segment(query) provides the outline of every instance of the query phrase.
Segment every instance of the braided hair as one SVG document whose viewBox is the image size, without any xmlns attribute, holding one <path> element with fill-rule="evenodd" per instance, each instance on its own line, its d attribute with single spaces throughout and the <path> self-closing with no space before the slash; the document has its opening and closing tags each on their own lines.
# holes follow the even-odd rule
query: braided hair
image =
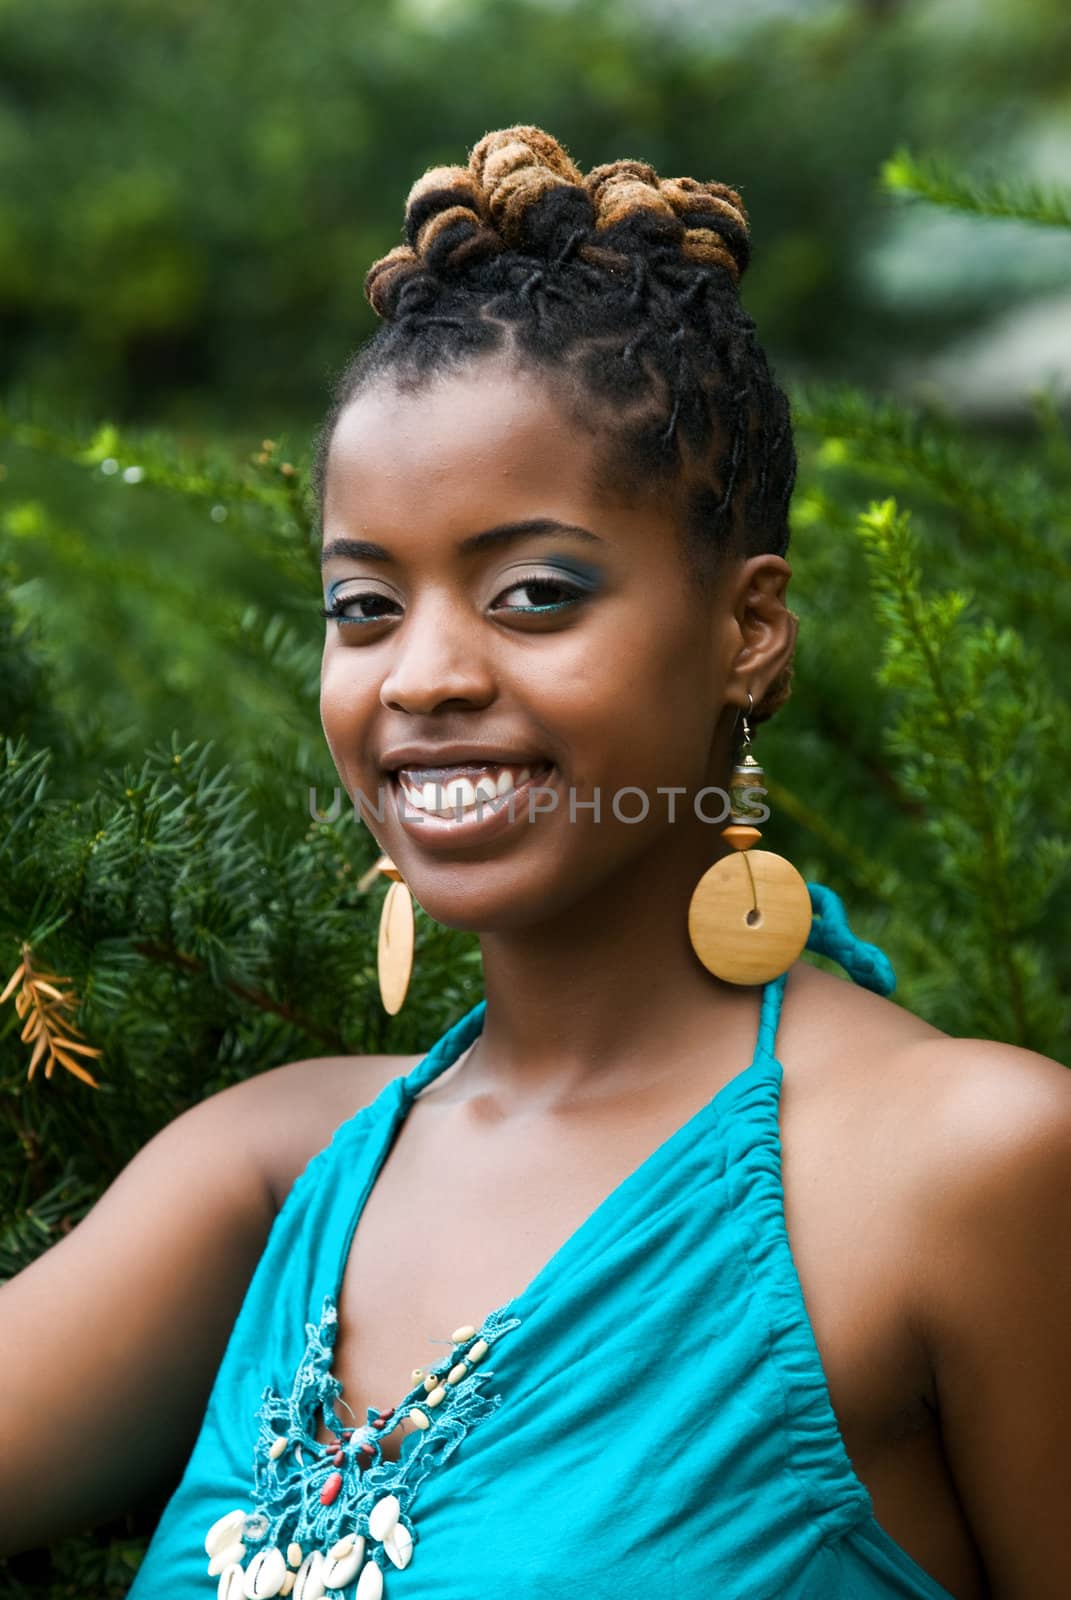
<svg viewBox="0 0 1071 1600">
<path fill-rule="evenodd" d="M 663 179 L 645 162 L 623 158 L 582 173 L 559 142 L 539 127 L 519 125 L 487 133 L 473 146 L 467 166 L 434 166 L 414 183 L 407 198 L 403 242 L 371 265 L 364 280 L 364 293 L 384 323 L 344 367 L 314 447 L 313 489 L 322 516 L 329 444 L 340 415 L 359 391 L 384 376 L 404 390 L 508 345 L 519 367 L 540 373 L 597 441 L 596 489 L 633 498 L 679 489 L 685 551 L 698 577 L 714 582 L 728 560 L 768 552 L 783 556 L 789 543 L 788 510 L 797 470 L 787 397 L 777 385 L 736 290 L 750 257 L 748 220 L 740 195 L 725 184 L 686 177 Z M 752 712 L 752 722 L 770 717 L 790 695 L 791 661 Z"/>
</svg>

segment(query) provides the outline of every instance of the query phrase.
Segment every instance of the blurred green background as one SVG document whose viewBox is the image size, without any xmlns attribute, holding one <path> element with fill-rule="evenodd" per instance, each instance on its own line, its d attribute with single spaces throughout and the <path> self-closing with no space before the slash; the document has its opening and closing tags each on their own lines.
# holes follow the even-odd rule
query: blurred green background
<svg viewBox="0 0 1071 1600">
<path fill-rule="evenodd" d="M 97 1095 L 63 1075 L 28 1085 L 13 1007 L 0 1008 L 0 1069 L 8 1123 L 0 1156 L 0 1277 L 52 1243 L 162 1120 L 233 1079 L 301 1054 L 422 1047 L 479 992 L 472 943 L 421 923 L 412 1001 L 393 1023 L 379 1011 L 374 974 L 375 903 L 351 888 L 370 855 L 367 835 L 308 824 L 308 784 L 327 802 L 336 779 L 318 722 L 319 599 L 307 451 L 334 376 L 375 323 L 360 286 L 369 263 L 399 242 L 406 191 L 428 165 L 461 162 L 486 129 L 532 121 L 559 137 L 583 169 L 624 155 L 738 188 L 750 213 L 754 254 L 741 294 L 795 410 L 801 470 L 793 514 L 791 602 L 802 618 L 793 700 L 756 739 L 771 782 L 770 844 L 845 896 L 854 927 L 890 951 L 901 1001 L 950 1031 L 1002 1038 L 1067 1059 L 1069 765 L 1066 684 L 1071 526 L 1069 227 L 1061 187 L 1071 166 L 1071 12 L 1061 0 L 749 0 L 318 0 L 303 9 L 274 0 L 0 0 L 0 733 L 9 739 L 2 808 L 10 847 L 0 859 L 0 990 L 26 937 L 81 989 L 85 1035 L 105 1050 Z M 0 1566 L 0 1595 L 123 1594 L 153 1518 L 149 1514 Z M 225 804 L 197 792 L 206 854 L 192 877 L 163 879 L 159 927 L 135 843 L 165 816 L 177 752 L 197 744 L 208 778 L 226 763 Z M 866 507 L 891 495 L 912 520 L 914 545 L 894 518 L 867 544 Z M 10 752 L 20 736 L 48 769 L 49 814 L 28 802 L 32 763 Z"/>
</svg>

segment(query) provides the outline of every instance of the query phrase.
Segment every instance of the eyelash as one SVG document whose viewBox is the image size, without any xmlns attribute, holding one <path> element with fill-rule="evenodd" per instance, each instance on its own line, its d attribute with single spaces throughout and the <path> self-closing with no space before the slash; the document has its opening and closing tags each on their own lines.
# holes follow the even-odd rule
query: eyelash
<svg viewBox="0 0 1071 1600">
<path fill-rule="evenodd" d="M 589 591 L 571 583 L 567 579 L 535 574 L 513 581 L 502 593 L 508 593 L 517 588 L 547 587 L 564 591 L 568 594 L 566 599 L 534 606 L 511 606 L 493 608 L 519 615 L 541 615 L 566 609 L 587 598 Z M 390 603 L 389 598 L 371 591 L 338 597 L 331 606 L 319 608 L 319 615 L 326 620 L 365 625 L 386 620 L 383 616 L 350 617 L 344 614 L 347 608 L 363 601 L 380 600 Z"/>
</svg>

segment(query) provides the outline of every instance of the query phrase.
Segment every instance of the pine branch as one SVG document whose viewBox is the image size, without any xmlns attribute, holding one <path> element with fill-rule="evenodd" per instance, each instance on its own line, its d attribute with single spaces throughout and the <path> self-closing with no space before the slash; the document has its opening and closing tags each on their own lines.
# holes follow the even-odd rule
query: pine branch
<svg viewBox="0 0 1071 1600">
<path fill-rule="evenodd" d="M 826 465 L 836 461 L 882 472 L 888 484 L 890 467 L 899 471 L 911 488 L 923 484 L 970 528 L 980 552 L 989 554 L 995 535 L 1028 566 L 1064 583 L 1071 579 L 1071 559 L 1048 542 L 1055 531 L 1071 541 L 1071 506 L 1066 495 L 1054 496 L 1030 469 L 1023 473 L 1019 483 L 1006 471 L 997 478 L 983 470 L 943 419 L 910 411 L 889 400 L 873 402 L 848 385 L 815 385 L 793 391 L 792 408 L 795 427 L 821 436 L 828 442 L 821 458 Z M 1041 539 L 1024 525 L 1027 519 L 1036 525 L 1043 518 L 1046 537 Z"/>
<path fill-rule="evenodd" d="M 971 596 L 954 590 L 928 598 L 922 594 L 911 516 L 890 499 L 860 515 L 858 526 L 886 639 L 879 681 L 905 691 L 889 738 L 902 763 L 905 781 L 929 806 L 924 829 L 938 848 L 938 868 L 964 901 L 963 915 L 980 926 L 989 970 L 982 979 L 990 996 L 1005 995 L 1012 1041 L 1028 1046 L 1036 1035 L 1027 997 L 1030 951 L 1023 936 L 1036 926 L 1062 875 L 1071 867 L 1071 843 L 1057 834 L 1042 837 L 1034 811 L 1042 777 L 1066 735 L 1067 712 L 1015 633 L 983 621 L 970 628 Z"/>
<path fill-rule="evenodd" d="M 241 983 L 232 979 L 224 979 L 224 987 L 237 997 L 263 1011 L 281 1017 L 313 1038 L 318 1039 L 336 1053 L 345 1053 L 345 1042 L 337 1032 L 322 1027 L 312 1019 L 286 1003 L 275 999 L 264 991 Z M 156 962 L 170 964 L 188 973 L 200 975 L 208 972 L 208 964 L 173 948 L 169 948 L 152 941 L 134 941 L 132 948 L 137 952 Z"/>
<path fill-rule="evenodd" d="M 885 192 L 904 198 L 922 200 L 948 210 L 994 219 L 1012 219 L 1045 226 L 1071 228 L 1071 200 L 1065 192 L 1020 179 L 973 178 L 956 168 L 950 160 L 937 156 L 916 158 L 906 147 L 902 147 L 881 167 L 879 185 Z"/>
<path fill-rule="evenodd" d="M 8 438 L 23 448 L 96 472 L 120 492 L 129 492 L 132 485 L 161 489 L 189 501 L 208 503 L 213 520 L 226 521 L 231 507 L 258 508 L 270 513 L 271 538 L 292 560 L 294 573 L 307 574 L 320 542 L 309 491 L 307 464 L 284 459 L 277 441 L 264 440 L 239 468 L 229 453 L 216 449 L 196 457 L 179 449 L 173 440 L 155 431 L 120 429 L 112 423 L 101 424 L 89 438 L 18 412 L 0 402 L 0 440 Z"/>
</svg>

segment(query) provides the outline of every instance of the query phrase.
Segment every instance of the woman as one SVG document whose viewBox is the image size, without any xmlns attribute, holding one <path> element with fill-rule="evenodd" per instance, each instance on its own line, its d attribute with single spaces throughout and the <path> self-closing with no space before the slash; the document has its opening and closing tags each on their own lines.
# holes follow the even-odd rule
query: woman
<svg viewBox="0 0 1071 1600">
<path fill-rule="evenodd" d="M 785 605 L 787 514 L 796 469 L 787 408 L 736 294 L 749 253 L 745 214 L 735 192 L 620 160 L 584 175 L 545 131 L 517 126 L 481 138 L 465 167 L 432 169 L 409 194 L 405 242 L 370 269 L 365 289 L 385 325 L 343 374 L 317 450 L 324 542 L 323 727 L 346 792 L 427 914 L 480 935 L 487 998 L 421 1057 L 297 1062 L 212 1098 L 152 1140 L 80 1227 L 5 1290 L 9 1549 L 122 1505 L 183 1471 L 131 1593 L 465 1600 L 550 1593 L 743 1597 L 1053 1597 L 1071 1594 L 1067 1467 L 1071 1090 L 1059 1064 L 1024 1050 L 947 1036 L 884 998 L 893 980 L 883 954 L 853 937 L 832 892 L 811 884 L 807 925 L 775 977 L 740 982 L 733 939 L 708 961 L 690 911 L 712 861 L 739 868 L 706 797 L 727 786 L 738 744 L 787 699 L 797 622 Z M 803 939 L 838 958 L 851 982 L 798 959 Z"/>
</svg>

